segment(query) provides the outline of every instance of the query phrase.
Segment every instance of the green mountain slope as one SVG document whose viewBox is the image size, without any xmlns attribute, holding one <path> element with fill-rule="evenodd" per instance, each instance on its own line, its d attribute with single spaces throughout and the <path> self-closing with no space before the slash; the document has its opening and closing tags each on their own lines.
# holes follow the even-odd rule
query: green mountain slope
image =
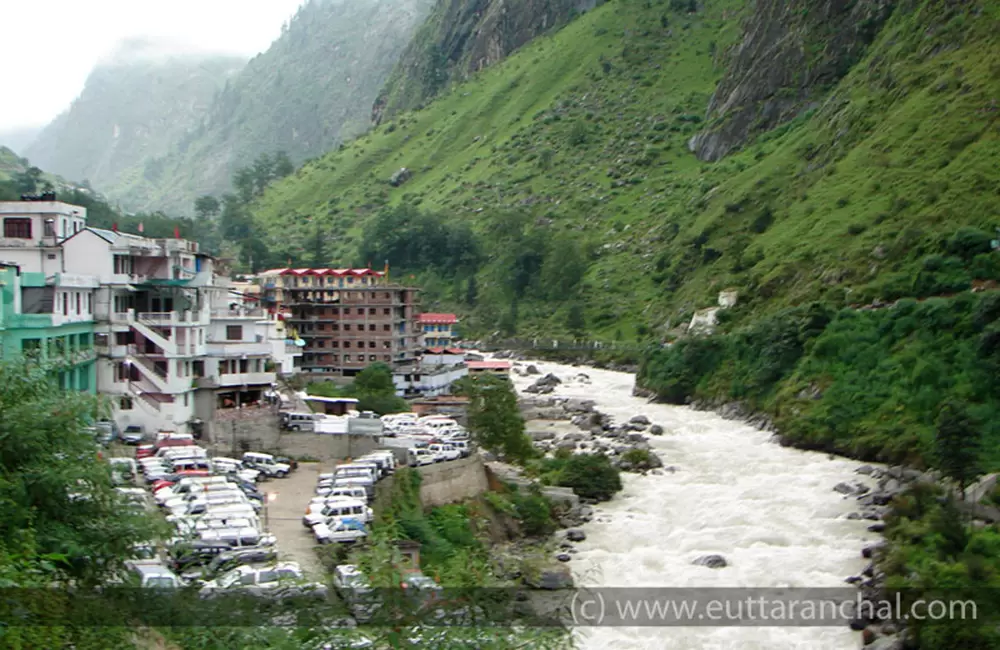
<svg viewBox="0 0 1000 650">
<path fill-rule="evenodd" d="M 81 94 L 68 109 L 42 131 L 24 153 L 34 163 L 47 170 L 80 181 L 87 180 L 97 187 L 121 190 L 124 179 L 133 177 L 155 183 L 162 171 L 153 160 L 169 152 L 175 142 L 193 129 L 229 76 L 243 66 L 244 61 L 235 57 L 192 55 L 163 55 L 160 46 L 149 42 L 131 41 L 120 46 L 109 62 L 100 65 L 91 73 Z M 128 203 L 128 197 L 119 192 L 116 196 Z"/>
<path fill-rule="evenodd" d="M 703 130 L 702 118 L 727 64 L 732 64 L 731 44 L 745 41 L 740 16 L 752 27 L 761 11 L 787 16 L 782 3 L 705 2 L 694 15 L 662 4 L 617 0 L 587 13 L 553 36 L 538 40 L 417 112 L 406 114 L 306 167 L 265 194 L 254 214 L 278 259 L 303 259 L 317 229 L 329 235 L 332 260 L 354 259 L 362 226 L 385 205 L 407 202 L 472 225 L 481 233 L 492 232 L 513 210 L 528 213 L 536 231 L 574 234 L 587 242 L 588 268 L 580 292 L 589 331 L 601 337 L 662 335 L 701 308 L 714 305 L 720 289 L 736 288 L 747 314 L 820 298 L 838 304 L 921 293 L 911 282 L 927 256 L 962 225 L 991 231 L 996 190 L 998 65 L 984 53 L 996 50 L 996 6 L 989 3 L 902 2 L 874 35 L 854 34 L 872 41 L 869 47 L 846 48 L 854 64 L 808 88 L 812 98 L 800 113 L 719 162 L 700 161 L 687 149 L 690 139 Z M 559 332 L 563 318 L 560 303 L 527 297 L 519 306 L 522 333 Z M 480 272 L 481 304 L 511 299 L 487 263 Z M 795 32 L 820 61 L 845 60 L 813 30 Z M 412 179 L 396 188 L 388 180 L 402 166 L 412 171 Z M 501 254 L 486 237 L 483 247 L 493 261 Z M 782 39 L 788 31 L 772 30 L 761 37 Z M 457 290 L 431 297 L 458 298 Z M 773 92 L 791 94 L 779 82 Z"/>
<path fill-rule="evenodd" d="M 454 82 L 466 80 L 470 74 L 495 64 L 541 34 L 561 27 L 578 13 L 595 8 L 596 0 L 518 0 L 504 2 L 497 0 L 439 0 L 406 47 L 375 103 L 372 119 L 377 123 L 402 111 L 419 108 Z"/>
</svg>

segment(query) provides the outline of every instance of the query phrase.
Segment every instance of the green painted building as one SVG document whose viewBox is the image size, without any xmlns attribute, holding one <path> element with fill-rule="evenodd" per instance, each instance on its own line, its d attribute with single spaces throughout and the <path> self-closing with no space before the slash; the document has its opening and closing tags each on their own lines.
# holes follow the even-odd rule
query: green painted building
<svg viewBox="0 0 1000 650">
<path fill-rule="evenodd" d="M 18 266 L 0 262 L 0 360 L 15 359 L 26 353 L 38 355 L 41 359 L 56 362 L 59 385 L 66 389 L 96 393 L 96 376 L 94 338 L 93 294 L 98 282 L 96 278 L 58 273 L 48 277 L 42 273 L 24 273 Z"/>
</svg>

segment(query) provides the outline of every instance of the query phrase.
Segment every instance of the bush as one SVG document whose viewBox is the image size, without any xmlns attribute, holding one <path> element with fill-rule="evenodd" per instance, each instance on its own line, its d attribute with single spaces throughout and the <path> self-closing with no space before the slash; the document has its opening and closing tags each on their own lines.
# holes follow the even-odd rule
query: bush
<svg viewBox="0 0 1000 650">
<path fill-rule="evenodd" d="M 533 486 L 532 490 L 526 494 L 518 492 L 513 495 L 514 514 L 521 524 L 522 530 L 528 536 L 544 537 L 552 533 L 556 528 L 556 524 L 552 517 L 551 503 L 540 492 L 538 488 Z"/>
<path fill-rule="evenodd" d="M 565 461 L 558 476 L 558 485 L 572 488 L 575 494 L 583 498 L 595 499 L 599 501 L 609 500 L 613 495 L 622 489 L 622 485 L 619 470 L 612 465 L 610 459 L 602 454 L 577 454 Z"/>
<path fill-rule="evenodd" d="M 991 252 L 991 237 L 986 233 L 976 228 L 968 227 L 962 227 L 946 242 L 945 249 L 951 255 L 956 256 L 968 261 L 980 254 Z"/>
</svg>

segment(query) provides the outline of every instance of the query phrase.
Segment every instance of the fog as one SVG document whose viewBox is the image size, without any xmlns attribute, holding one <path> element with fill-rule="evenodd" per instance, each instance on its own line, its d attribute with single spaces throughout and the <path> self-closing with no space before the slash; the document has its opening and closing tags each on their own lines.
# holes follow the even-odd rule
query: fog
<svg viewBox="0 0 1000 650">
<path fill-rule="evenodd" d="M 282 25 L 292 17 L 304 0 L 144 0 L 140 2 L 133 0 L 35 0 L 31 2 L 5 3 L 3 36 L 0 40 L 0 61 L 4 62 L 6 101 L 0 103 L 0 132 L 46 124 L 69 105 L 82 89 L 88 75 L 95 65 L 128 54 L 144 57 L 172 56 L 182 53 L 221 53 L 251 56 L 264 50 L 281 33 Z"/>
</svg>

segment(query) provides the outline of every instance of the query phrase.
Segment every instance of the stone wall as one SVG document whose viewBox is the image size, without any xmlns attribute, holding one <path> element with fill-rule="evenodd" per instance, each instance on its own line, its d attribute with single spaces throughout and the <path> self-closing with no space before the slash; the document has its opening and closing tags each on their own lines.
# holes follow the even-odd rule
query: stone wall
<svg viewBox="0 0 1000 650">
<path fill-rule="evenodd" d="M 420 491 L 422 504 L 426 507 L 437 506 L 456 502 L 479 495 L 489 489 L 485 467 L 478 453 L 467 458 L 419 467 L 422 478 Z"/>
</svg>

